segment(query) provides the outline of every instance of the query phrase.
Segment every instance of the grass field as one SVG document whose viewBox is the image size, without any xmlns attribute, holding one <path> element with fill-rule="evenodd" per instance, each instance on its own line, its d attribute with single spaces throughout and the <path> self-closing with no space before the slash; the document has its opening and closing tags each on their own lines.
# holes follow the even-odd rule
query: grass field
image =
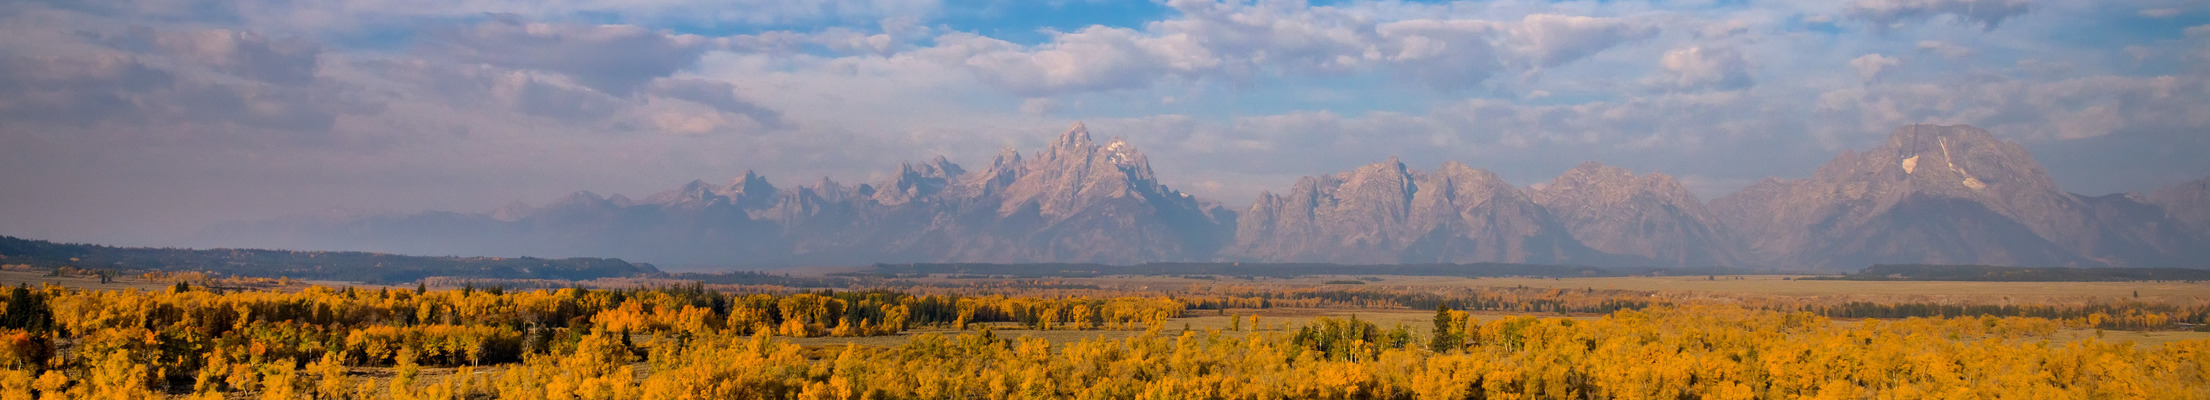
<svg viewBox="0 0 2210 400">
<path fill-rule="evenodd" d="M 2128 282 L 1978 282 L 1798 280 L 1801 276 L 1763 275 L 1559 278 L 1488 278 L 1336 275 L 1279 279 L 1273 278 L 1245 279 L 1222 277 L 1212 280 L 1156 276 L 1077 278 L 1056 279 L 1067 282 L 1135 290 L 1200 287 L 1210 285 L 1238 285 L 1259 284 L 1349 288 L 1373 286 L 1428 288 L 1538 288 L 1659 291 L 1680 298 L 1708 295 L 1750 294 L 1755 295 L 1859 298 L 1884 301 L 1944 302 L 1959 301 L 1988 302 L 2035 302 L 2057 300 L 2138 300 L 2149 302 L 2190 303 L 2210 301 L 2210 282 L 2156 281 Z M 1327 281 L 1363 280 L 1363 285 L 1330 285 Z M 959 281 L 953 279 L 931 278 L 937 281 Z"/>
<path fill-rule="evenodd" d="M 1385 309 L 1333 309 L 1277 308 L 1273 309 L 1229 309 L 1226 315 L 1218 315 L 1214 310 L 1201 310 L 1169 321 L 1163 329 L 1170 334 L 1177 334 L 1185 328 L 1200 332 L 1218 330 L 1229 337 L 1240 337 L 1251 332 L 1291 332 L 1319 317 L 1348 318 L 1355 317 L 1385 329 L 1401 325 L 1423 335 L 1431 329 L 1434 312 L 1430 310 Z M 1007 338 L 1035 337 L 1049 340 L 1056 346 L 1083 340 L 1102 339 L 1122 339 L 1142 334 L 1142 330 L 1032 330 L 1010 323 L 979 324 L 966 331 L 937 328 L 913 329 L 894 335 L 866 337 L 783 338 L 810 348 L 834 348 L 852 344 L 868 347 L 890 347 L 905 343 L 913 336 L 928 334 L 956 335 L 976 333 L 986 326 L 998 337 Z M 2112 342 L 2130 341 L 2140 346 L 2149 347 L 2180 340 L 2210 339 L 2210 332 L 2174 331 L 2102 331 L 2099 339 Z M 1600 319 L 1603 315 L 1575 315 L 1563 316 L 1553 313 L 1473 313 L 1480 321 L 1492 321 L 1502 317 L 1522 315 L 1546 318 L 1567 318 L 1586 321 Z M 2029 340 L 2048 340 L 2056 344 L 2099 337 L 2096 329 L 2065 329 L 2049 337 Z M 1231 330 L 1230 318 L 1245 318 L 1242 331 Z M 1260 316 L 1260 327 L 1254 330 L 1246 318 L 1255 314 Z M 1841 324 L 1855 324 L 1854 320 L 1835 320 Z"/>
<path fill-rule="evenodd" d="M 51 284 L 75 288 L 95 290 L 121 290 L 134 288 L 142 290 L 160 290 L 170 287 L 168 283 L 146 281 L 135 276 L 122 276 L 114 277 L 111 282 L 102 284 L 97 276 L 86 275 L 50 276 L 49 271 L 30 271 L 0 270 L 0 283 L 9 286 L 24 285 L 34 287 Z"/>
<path fill-rule="evenodd" d="M 1166 332 L 1177 335 L 1184 329 L 1201 332 L 1217 330 L 1233 338 L 1253 332 L 1291 332 L 1318 317 L 1352 318 L 1373 322 L 1376 326 L 1386 329 L 1400 324 L 1417 332 L 1425 332 L 1431 329 L 1434 312 L 1430 310 L 1385 309 L 1336 309 L 1275 308 L 1271 309 L 1228 309 L 1225 316 L 1214 310 L 1195 310 L 1182 317 L 1170 319 L 1163 327 Z M 864 346 L 893 346 L 904 343 L 912 336 L 932 333 L 950 335 L 980 332 L 983 327 L 988 327 L 994 335 L 1006 338 L 1036 337 L 1050 340 L 1056 345 L 1097 338 L 1121 339 L 1141 334 L 1142 330 L 1053 330 L 1043 331 L 1028 329 L 1012 323 L 976 324 L 966 331 L 935 328 L 908 330 L 897 335 L 851 338 L 822 337 L 789 339 L 804 346 L 839 346 L 849 343 Z M 1252 315 L 1260 316 L 1259 328 L 1253 329 L 1247 318 Z M 1234 330 L 1233 318 L 1243 318 L 1242 330 Z M 1509 314 L 1474 314 L 1485 320 Z M 1573 316 L 1577 319 L 1592 319 L 1596 316 Z M 1525 314 L 1551 317 L 1559 316 L 1554 314 Z"/>
</svg>

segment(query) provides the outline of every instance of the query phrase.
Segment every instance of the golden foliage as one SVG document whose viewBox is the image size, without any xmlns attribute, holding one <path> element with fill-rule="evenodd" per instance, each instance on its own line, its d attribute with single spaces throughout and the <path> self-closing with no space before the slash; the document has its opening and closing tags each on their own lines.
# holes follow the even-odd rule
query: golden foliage
<svg viewBox="0 0 2210 400">
<path fill-rule="evenodd" d="M 291 293 L 253 290 L 219 293 L 182 286 L 168 291 L 86 291 L 51 286 L 13 291 L 0 333 L 0 399 L 268 398 L 526 399 L 919 398 L 1526 399 L 1831 398 L 2210 398 L 2210 340 L 2177 341 L 2151 347 L 2098 340 L 2052 340 L 2066 329 L 2119 325 L 2171 326 L 2179 313 L 2104 305 L 2068 305 L 2080 318 L 1993 317 L 1838 319 L 1820 315 L 1835 309 L 1897 310 L 1896 305 L 1718 304 L 1644 305 L 1590 291 L 1513 292 L 1474 298 L 1483 309 L 1618 308 L 1593 320 L 1520 316 L 1482 318 L 1438 305 L 1431 325 L 1382 327 L 1359 319 L 1318 318 L 1287 330 L 1262 329 L 1258 315 L 1231 315 L 1233 331 L 1168 331 L 1164 326 L 1189 308 L 1271 304 L 1282 296 L 1126 296 L 1118 297 L 913 294 L 882 291 L 731 295 L 695 288 L 616 290 L 362 290 L 313 287 Z M 807 349 L 776 337 L 893 335 L 926 325 L 979 333 L 917 333 L 892 346 Z M 1054 343 L 1038 338 L 1002 338 L 988 328 L 992 323 L 1041 330 L 1141 329 L 1133 337 Z M 1291 299 L 1349 304 L 1402 304 L 1420 296 L 1375 291 Z"/>
</svg>

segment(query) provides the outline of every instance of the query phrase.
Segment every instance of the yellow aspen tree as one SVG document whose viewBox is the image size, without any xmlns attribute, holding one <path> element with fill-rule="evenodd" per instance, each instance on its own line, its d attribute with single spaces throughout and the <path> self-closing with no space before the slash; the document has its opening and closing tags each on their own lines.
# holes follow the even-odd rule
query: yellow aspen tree
<svg viewBox="0 0 2210 400">
<path fill-rule="evenodd" d="M 314 377 L 314 393 L 316 398 L 329 399 L 351 398 L 355 395 L 354 391 L 357 387 L 356 383 L 349 376 L 342 356 L 337 352 L 328 352 L 318 361 L 309 366 L 307 373 Z"/>
</svg>

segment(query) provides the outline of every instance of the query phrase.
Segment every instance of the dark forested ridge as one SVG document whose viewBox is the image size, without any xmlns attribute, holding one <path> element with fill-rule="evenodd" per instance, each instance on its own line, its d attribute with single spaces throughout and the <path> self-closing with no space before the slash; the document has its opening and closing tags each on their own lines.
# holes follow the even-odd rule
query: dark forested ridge
<svg viewBox="0 0 2210 400">
<path fill-rule="evenodd" d="M 1999 281 L 2022 282 L 2075 282 L 2164 280 L 2187 281 L 2210 280 L 2210 270 L 2174 268 L 2078 268 L 2056 267 L 2010 267 L 1979 265 L 1941 265 L 1911 264 L 1893 265 L 1883 264 L 1871 266 L 1857 273 L 1826 279 L 1880 281 Z"/>
<path fill-rule="evenodd" d="M 436 257 L 396 255 L 379 253 L 232 249 L 197 250 L 193 249 L 114 247 L 86 244 L 71 244 L 0 236 L 0 264 L 21 264 L 44 268 L 68 266 L 87 269 L 188 271 L 205 271 L 219 274 L 374 282 L 405 282 L 433 276 L 484 278 L 592 279 L 660 272 L 654 266 L 608 258 L 564 258 L 560 259 L 481 257 Z"/>
</svg>

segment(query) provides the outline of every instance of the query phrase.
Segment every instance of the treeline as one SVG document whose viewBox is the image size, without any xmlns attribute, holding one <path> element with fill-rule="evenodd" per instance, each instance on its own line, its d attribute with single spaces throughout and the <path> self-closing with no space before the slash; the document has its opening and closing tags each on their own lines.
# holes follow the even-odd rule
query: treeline
<svg viewBox="0 0 2210 400">
<path fill-rule="evenodd" d="M 1590 266 L 1501 263 L 1442 264 L 1392 264 L 1354 265 L 1323 263 L 1272 263 L 1226 262 L 1204 263 L 1164 262 L 1133 265 L 1117 265 L 1066 263 L 1022 263 L 1004 264 L 982 263 L 877 263 L 871 272 L 841 274 L 846 276 L 911 277 L 925 275 L 944 275 L 952 277 L 1074 278 L 1122 275 L 1153 276 L 1197 276 L 1289 278 L 1323 275 L 1441 276 L 1480 278 L 1507 277 L 1540 277 L 1545 278 L 1662 275 L 1731 275 L 1776 273 L 1771 271 L 1749 270 L 1720 267 L 1667 268 L 1629 267 L 1602 268 Z"/>
<path fill-rule="evenodd" d="M 1618 311 L 1681 305 L 1675 301 L 1654 297 L 1651 291 L 1543 288 L 1488 288 L 1476 290 L 1433 292 L 1394 288 L 1253 288 L 1218 289 L 1204 294 L 1177 294 L 1191 309 L 1264 308 L 1287 307 L 1312 308 L 1395 308 L 1428 309 L 1440 306 L 1458 310 L 1519 313 L 1608 314 Z M 1744 308 L 1785 312 L 1804 312 L 1828 318 L 1863 319 L 1998 317 L 2027 317 L 2060 320 L 2086 327 L 2128 330 L 2172 330 L 2210 326 L 2210 304 L 2179 304 L 2136 302 L 2094 302 L 2035 304 L 2001 304 L 1841 301 L 1804 298 L 1756 297 L 1725 300 Z"/>
<path fill-rule="evenodd" d="M 892 282 L 879 279 L 868 279 L 849 277 L 824 277 L 794 276 L 753 271 L 734 271 L 719 273 L 677 273 L 645 274 L 621 277 L 608 277 L 591 280 L 459 277 L 427 277 L 420 282 L 437 287 L 460 287 L 466 285 L 485 287 L 497 286 L 512 289 L 556 289 L 573 287 L 592 288 L 621 288 L 700 284 L 711 289 L 732 292 L 752 293 L 767 292 L 785 292 L 796 289 L 836 289 L 858 287 L 888 287 L 913 286 L 911 282 Z"/>
<path fill-rule="evenodd" d="M 701 273 L 691 272 L 666 274 L 666 279 L 695 281 L 711 285 L 776 285 L 797 288 L 841 288 L 848 287 L 864 281 L 855 278 L 835 276 L 822 277 L 792 276 L 786 272 L 781 274 L 743 270 L 714 273 Z"/>
<path fill-rule="evenodd" d="M 1833 277 L 1817 277 L 1801 279 L 1820 279 L 1874 281 L 1980 281 L 2003 282 L 2091 282 L 2114 281 L 2191 281 L 2210 280 L 2210 269 L 2162 268 L 2081 268 L 2059 267 L 2012 267 L 1977 265 L 1881 264 L 1868 267 L 1857 273 Z"/>
<path fill-rule="evenodd" d="M 511 291 L 498 287 L 445 290 L 310 287 L 298 292 L 250 291 L 213 292 L 184 282 L 163 291 L 90 291 L 50 285 L 36 289 L 20 286 L 6 290 L 0 321 L 0 367 L 15 368 L 0 375 L 0 389 L 31 386 L 28 380 L 74 382 L 64 386 L 82 388 L 122 386 L 170 393 L 260 391 L 296 369 L 422 365 L 467 366 L 515 362 L 543 355 L 574 353 L 592 334 L 619 338 L 625 347 L 631 335 L 663 336 L 675 339 L 758 334 L 800 337 L 886 335 L 923 325 L 962 329 L 978 323 L 1013 323 L 1032 329 L 1127 329 L 1159 326 L 1186 308 L 1184 303 L 1164 298 L 1063 299 L 910 295 L 885 291 L 731 295 L 694 285 L 620 290 L 577 289 Z"/>
<path fill-rule="evenodd" d="M 2153 330 L 2183 328 L 2180 324 L 2201 327 L 2210 316 L 2210 307 L 2184 307 L 2166 304 L 2134 303 L 2108 304 L 2088 304 L 2064 306 L 2031 304 L 2024 305 L 1897 303 L 1888 304 L 1855 301 L 1842 304 L 1826 305 L 1803 305 L 1798 309 L 1833 318 L 1881 318 L 1886 319 L 1924 317 L 1970 317 L 1985 316 L 2028 317 L 2076 321 L 2084 325 L 2098 328 L 2132 330 Z"/>
<path fill-rule="evenodd" d="M 1039 338 L 1011 338 L 986 332 L 956 335 L 924 334 L 887 348 L 846 346 L 815 357 L 799 346 L 760 335 L 629 342 L 602 332 L 584 336 L 572 350 L 511 365 L 491 374 L 464 373 L 420 388 L 400 388 L 396 379 L 390 397 L 650 399 L 677 398 L 898 399 L 975 398 L 1145 399 L 1150 398 L 1256 399 L 1490 399 L 2031 398 L 2198 398 L 2210 391 L 2210 341 L 2191 340 L 2146 347 L 2091 339 L 2055 344 L 2047 340 L 2063 327 L 2058 321 L 2030 318 L 1968 318 L 1838 323 L 1815 315 L 1712 306 L 1623 311 L 1590 322 L 1561 318 L 1507 317 L 1484 321 L 1453 310 L 1440 310 L 1432 327 L 1380 326 L 1361 320 L 1318 319 L 1293 332 L 1150 331 L 1133 337 L 1055 343 Z M 329 399 L 380 394 L 345 390 L 347 376 L 290 388 Z"/>
<path fill-rule="evenodd" d="M 653 265 L 632 263 L 617 259 L 587 258 L 544 259 L 534 258 L 404 256 L 379 253 L 232 249 L 195 250 L 191 249 L 114 247 L 83 244 L 67 244 L 0 236 L 0 264 L 25 265 L 37 268 L 56 269 L 63 267 L 121 272 L 142 271 L 203 271 L 211 274 L 385 283 L 410 282 L 433 276 L 456 277 L 583 280 L 659 273 Z"/>
<path fill-rule="evenodd" d="M 1530 289 L 1514 289 L 1508 288 L 1451 294 L 1386 288 L 1341 289 L 1323 287 L 1283 289 L 1251 289 L 1223 291 L 1217 296 L 1182 296 L 1192 309 L 1262 308 L 1288 307 L 1307 308 L 1395 308 L 1426 309 L 1440 306 L 1473 311 L 1578 314 L 1606 314 L 1620 310 L 1636 310 L 1660 304 L 1650 301 L 1647 296 L 1629 292 L 1612 290 Z"/>
<path fill-rule="evenodd" d="M 1998 397 L 2171 398 L 2204 395 L 2210 340 L 2181 341 L 2154 347 L 2095 341 L 2049 342 L 2058 329 L 2102 326 L 2127 317 L 2175 319 L 2149 305 L 2048 307 L 2058 314 L 2102 309 L 2079 318 L 1971 316 L 1837 322 L 1819 313 L 1869 312 L 1877 307 L 1770 311 L 1792 303 L 1667 304 L 1639 292 L 1525 288 L 1457 295 L 1397 293 L 1385 288 L 1104 297 L 919 294 L 882 290 L 729 294 L 698 284 L 615 290 L 528 290 L 467 286 L 453 290 L 310 287 L 296 292 L 248 291 L 213 292 L 184 283 L 162 291 L 107 291 L 19 286 L 0 293 L 0 398 L 151 398 L 161 396 L 295 398 L 1056 398 L 1680 398 L 1909 398 L 1949 392 Z M 1167 333 L 1169 320 L 1192 308 L 1313 306 L 1406 307 L 1436 308 L 1433 324 L 1382 326 L 1356 319 L 1319 319 L 1287 331 Z M 890 348 L 847 348 L 829 358 L 772 337 L 886 335 L 925 326 L 978 331 L 970 335 L 922 334 Z M 1148 332 L 1128 339 L 1061 343 L 999 337 L 989 327 L 1036 329 L 1140 329 Z M 1467 310 L 1521 311 L 1614 310 L 1595 321 L 1517 316 L 1482 321 Z M 1896 314 L 1967 312 L 2034 314 L 2038 308 L 1939 310 L 1890 305 Z M 441 383 L 418 379 L 424 365 L 462 368 Z M 390 368 L 386 386 L 356 375 L 359 367 Z M 475 373 L 473 366 L 501 365 L 497 373 Z"/>
<path fill-rule="evenodd" d="M 1624 272 L 1586 266 L 1570 266 L 1502 263 L 1446 264 L 1349 265 L 1320 263 L 1150 263 L 1134 265 L 1072 264 L 1048 263 L 1021 264 L 948 263 L 907 263 L 903 264 L 874 264 L 874 274 L 886 276 L 906 276 L 922 274 L 979 275 L 1026 278 L 1049 277 L 1092 277 L 1122 275 L 1210 275 L 1250 277 L 1288 278 L 1318 275 L 1388 275 L 1411 276 L 1500 277 L 1518 276 L 1547 277 L 1622 276 Z"/>
</svg>

